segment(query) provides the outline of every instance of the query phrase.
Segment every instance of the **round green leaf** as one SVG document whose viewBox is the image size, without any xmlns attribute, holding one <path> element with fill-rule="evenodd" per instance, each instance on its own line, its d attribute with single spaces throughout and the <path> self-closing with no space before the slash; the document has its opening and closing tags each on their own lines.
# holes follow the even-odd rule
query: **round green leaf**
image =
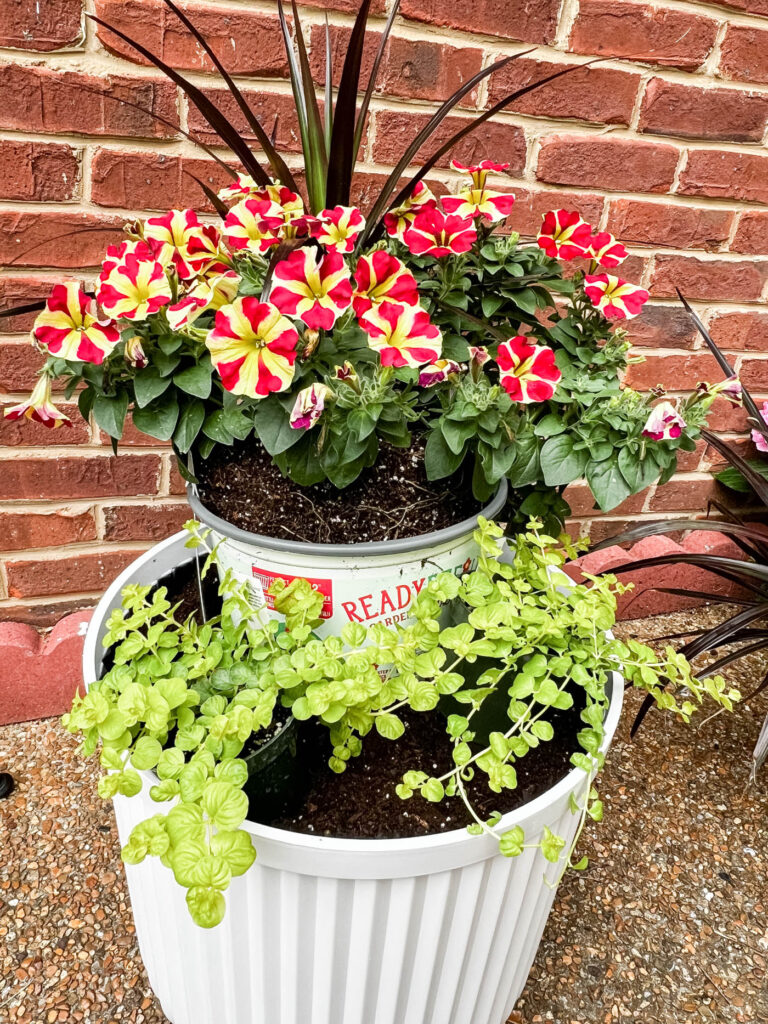
<svg viewBox="0 0 768 1024">
<path fill-rule="evenodd" d="M 225 899 L 220 891 L 216 889 L 196 886 L 189 889 L 186 900 L 189 911 L 192 918 L 199 927 L 212 928 L 219 924 L 223 918 L 226 907 Z"/>
<path fill-rule="evenodd" d="M 158 740 L 148 736 L 143 736 L 137 740 L 131 755 L 131 762 L 134 767 L 139 770 L 148 770 L 154 768 L 157 764 L 162 752 L 162 747 Z"/>
<path fill-rule="evenodd" d="M 229 783 L 216 780 L 207 782 L 201 798 L 201 805 L 204 812 L 215 825 L 223 829 L 236 829 L 245 819 L 248 809 L 248 799 L 245 793 Z"/>
</svg>

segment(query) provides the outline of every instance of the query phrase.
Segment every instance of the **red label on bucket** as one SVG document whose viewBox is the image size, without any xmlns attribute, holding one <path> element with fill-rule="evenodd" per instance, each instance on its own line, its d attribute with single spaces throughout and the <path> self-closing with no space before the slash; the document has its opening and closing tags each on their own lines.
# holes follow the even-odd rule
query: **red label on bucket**
<svg viewBox="0 0 768 1024">
<path fill-rule="evenodd" d="M 297 578 L 307 579 L 311 586 L 322 595 L 324 599 L 320 615 L 322 619 L 332 618 L 333 606 L 332 579 L 312 578 L 304 576 L 297 576 L 261 569 L 253 564 L 252 569 L 252 575 L 262 585 L 266 605 L 270 610 L 274 610 L 274 599 L 268 591 L 275 579 L 282 579 L 287 585 Z"/>
</svg>

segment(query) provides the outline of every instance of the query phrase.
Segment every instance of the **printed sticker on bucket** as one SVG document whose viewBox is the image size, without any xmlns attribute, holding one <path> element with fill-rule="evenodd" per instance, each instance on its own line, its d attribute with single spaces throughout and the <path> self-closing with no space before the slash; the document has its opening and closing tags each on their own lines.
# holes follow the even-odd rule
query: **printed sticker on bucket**
<svg viewBox="0 0 768 1024">
<path fill-rule="evenodd" d="M 282 579 L 287 585 L 297 578 L 305 578 L 315 590 L 322 594 L 324 599 L 320 615 L 321 619 L 330 619 L 333 614 L 333 593 L 332 580 L 327 578 L 315 578 L 291 575 L 270 570 L 265 570 L 252 565 L 252 574 L 255 581 L 259 583 L 262 589 L 265 603 L 267 608 L 274 611 L 274 599 L 268 591 L 273 582 L 277 579 Z"/>
</svg>

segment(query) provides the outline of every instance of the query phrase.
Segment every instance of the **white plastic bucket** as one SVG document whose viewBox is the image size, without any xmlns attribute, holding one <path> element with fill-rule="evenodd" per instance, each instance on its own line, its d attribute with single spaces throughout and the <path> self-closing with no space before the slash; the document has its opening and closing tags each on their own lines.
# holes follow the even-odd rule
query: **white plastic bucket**
<svg viewBox="0 0 768 1024">
<path fill-rule="evenodd" d="M 475 568 L 478 551 L 472 535 L 477 526 L 477 515 L 450 527 L 411 538 L 388 541 L 348 544 L 316 544 L 278 539 L 247 532 L 231 525 L 206 509 L 191 486 L 187 495 L 195 518 L 212 528 L 215 539 L 224 539 L 218 550 L 218 563 L 248 585 L 252 602 L 267 617 L 275 617 L 271 597 L 267 592 L 274 580 L 280 578 L 288 582 L 298 577 L 307 579 L 324 595 L 321 632 L 338 632 L 349 621 L 389 626 L 406 621 L 411 603 L 430 578 L 446 570 L 460 575 Z M 497 493 L 480 514 L 490 519 L 499 514 L 507 498 L 507 482 L 503 481 Z"/>
<path fill-rule="evenodd" d="M 150 982 L 171 1024 L 503 1024 L 524 987 L 554 899 L 558 866 L 547 863 L 536 849 L 511 860 L 500 856 L 494 838 L 469 836 L 465 830 L 409 839 L 339 839 L 293 833 L 246 821 L 258 858 L 246 874 L 233 880 L 227 898 L 227 912 L 222 924 L 209 931 L 196 927 L 189 917 L 183 891 L 156 858 L 126 869 L 138 941 Z M 123 572 L 106 592 L 89 625 L 84 652 L 85 682 L 100 677 L 106 621 L 127 582 L 151 583 L 188 557 L 183 532 L 156 546 Z M 545 794 L 501 818 L 500 830 L 520 825 L 534 843 L 546 826 L 570 843 L 578 825 L 568 801 L 583 794 L 585 774 L 575 768 Z M 138 796 L 113 800 L 121 843 L 125 843 L 134 825 L 159 811 L 147 794 L 153 775 L 145 772 L 145 786 Z M 613 675 L 602 750 L 606 751 L 617 727 L 624 693 L 621 676 Z"/>
</svg>

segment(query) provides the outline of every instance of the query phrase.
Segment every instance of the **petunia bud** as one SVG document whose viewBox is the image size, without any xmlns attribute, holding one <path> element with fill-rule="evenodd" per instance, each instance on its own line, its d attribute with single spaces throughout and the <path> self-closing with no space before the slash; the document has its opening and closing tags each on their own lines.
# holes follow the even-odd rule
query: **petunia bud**
<svg viewBox="0 0 768 1024">
<path fill-rule="evenodd" d="M 140 337 L 136 336 L 126 340 L 124 354 L 127 363 L 137 369 L 143 369 L 148 365 L 148 361 L 142 345 Z"/>
<path fill-rule="evenodd" d="M 420 373 L 418 382 L 420 387 L 431 387 L 444 382 L 452 375 L 457 375 L 465 369 L 463 365 L 449 359 L 440 359 L 423 368 Z"/>
<path fill-rule="evenodd" d="M 335 379 L 351 387 L 356 393 L 360 394 L 360 380 L 353 365 L 348 360 L 341 366 L 335 366 L 333 375 Z"/>
<path fill-rule="evenodd" d="M 325 407 L 325 402 L 333 393 L 328 386 L 320 382 L 316 382 L 300 391 L 297 396 L 290 417 L 290 426 L 295 429 L 311 429 L 320 419 Z"/>
<path fill-rule="evenodd" d="M 485 347 L 473 346 L 469 346 L 469 368 L 473 380 L 478 381 L 480 377 L 483 365 L 488 362 L 491 357 Z"/>
<path fill-rule="evenodd" d="M 309 359 L 316 350 L 320 340 L 320 331 L 309 328 L 305 330 L 304 335 L 305 346 L 301 354 L 301 359 Z"/>
<path fill-rule="evenodd" d="M 736 375 L 732 375 L 726 379 L 716 384 L 701 382 L 697 385 L 697 391 L 701 393 L 705 396 L 709 396 L 713 399 L 718 396 L 722 396 L 724 398 L 734 406 L 741 406 L 743 402 L 743 389 L 740 381 Z"/>
</svg>

